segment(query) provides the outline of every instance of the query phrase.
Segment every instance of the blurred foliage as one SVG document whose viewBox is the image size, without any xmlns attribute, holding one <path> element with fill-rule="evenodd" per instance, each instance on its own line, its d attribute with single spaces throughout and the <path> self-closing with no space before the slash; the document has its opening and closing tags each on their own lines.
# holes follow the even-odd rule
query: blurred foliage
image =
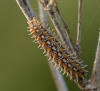
<svg viewBox="0 0 100 91">
<path fill-rule="evenodd" d="M 50 71 L 48 65 L 48 63 L 41 50 L 37 48 L 37 44 L 33 43 L 32 44 L 32 40 L 26 31 L 27 29 L 27 22 L 24 16 L 18 6 L 15 0 L 1 0 L 0 3 L 0 91 L 57 91 Z M 82 48 L 82 59 L 84 60 L 84 64 L 90 65 L 86 68 L 89 70 L 88 76 L 87 74 L 87 79 L 89 79 L 91 74 L 93 62 L 94 61 L 95 53 L 97 45 L 98 38 L 100 25 L 100 0 L 83 0 L 82 27 L 82 40 L 81 44 Z M 57 0 L 60 9 L 62 13 L 64 18 L 68 25 L 74 41 L 76 40 L 77 22 L 77 12 L 78 0 Z M 73 81 L 70 81 L 68 77 L 67 78 L 65 77 L 66 82 L 70 91 L 76 90 L 77 91 L 81 91 Z M 37 16 L 39 16 L 38 9 L 38 5 L 37 0 L 30 0 L 32 6 Z"/>
</svg>

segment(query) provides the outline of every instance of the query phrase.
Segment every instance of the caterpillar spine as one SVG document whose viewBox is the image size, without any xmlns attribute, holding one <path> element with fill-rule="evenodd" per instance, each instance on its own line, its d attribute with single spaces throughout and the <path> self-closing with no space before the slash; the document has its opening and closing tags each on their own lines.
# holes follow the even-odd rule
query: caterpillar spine
<svg viewBox="0 0 100 91">
<path fill-rule="evenodd" d="M 54 32 L 53 34 L 51 29 L 50 28 L 50 26 L 48 29 L 48 25 L 44 25 L 42 22 L 38 22 L 38 21 L 34 16 L 33 20 L 29 20 L 28 22 L 29 28 L 30 30 L 27 31 L 31 33 L 28 35 L 32 35 L 32 38 L 34 38 L 34 42 L 38 43 L 39 44 L 38 48 L 40 48 L 44 50 L 43 54 L 49 58 L 47 59 L 52 61 L 49 63 L 53 63 L 51 62 L 55 63 L 55 67 L 56 65 L 58 66 L 57 69 L 61 69 L 62 72 L 63 70 L 63 75 L 66 74 L 66 76 L 69 76 L 71 80 L 72 79 L 76 79 L 74 80 L 79 81 L 79 79 L 83 80 L 86 75 L 88 71 L 85 69 L 85 65 L 82 64 L 82 60 L 80 63 L 79 60 L 78 61 L 77 57 L 73 57 L 74 54 L 73 54 L 69 52 L 69 48 L 67 46 L 67 48 L 62 44 L 61 43 L 59 39 L 58 40 L 58 36 L 57 38 Z"/>
</svg>

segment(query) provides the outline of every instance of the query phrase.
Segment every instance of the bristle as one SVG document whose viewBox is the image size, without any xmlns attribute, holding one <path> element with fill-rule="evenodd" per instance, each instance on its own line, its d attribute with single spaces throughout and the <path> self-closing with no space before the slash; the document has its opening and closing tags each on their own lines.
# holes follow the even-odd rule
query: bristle
<svg viewBox="0 0 100 91">
<path fill-rule="evenodd" d="M 66 78 L 69 74 L 67 71 Z"/>
<path fill-rule="evenodd" d="M 56 62 L 54 60 L 50 60 L 52 61 L 50 63 Z"/>
<path fill-rule="evenodd" d="M 63 75 L 66 74 L 66 70 L 64 70 Z"/>
<path fill-rule="evenodd" d="M 49 56 L 48 52 L 46 55 L 45 53 L 45 56 Z"/>
<path fill-rule="evenodd" d="M 30 30 L 27 30 L 27 32 L 30 32 Z"/>
<path fill-rule="evenodd" d="M 77 83 L 79 80 L 79 78 L 84 79 L 84 78 L 86 75 L 88 71 L 84 68 L 88 65 L 83 65 L 82 62 L 84 61 L 80 61 L 76 55 L 76 53 L 72 53 L 69 49 L 71 48 L 66 45 L 64 44 L 66 43 L 62 43 L 58 36 L 55 35 L 55 32 L 51 32 L 54 30 L 50 29 L 50 26 L 48 29 L 48 25 L 43 24 L 43 22 L 37 22 L 39 21 L 35 18 L 32 19 L 34 20 L 28 21 L 29 27 L 30 30 L 27 31 L 31 33 L 28 35 L 32 35 L 32 38 L 34 38 L 34 41 L 32 42 L 35 42 L 39 44 L 38 48 L 40 48 L 44 50 L 43 54 L 48 57 L 48 61 L 50 61 L 50 63 L 54 63 L 55 65 L 56 67 L 57 65 L 57 69 L 61 69 L 59 70 L 63 71 L 63 75 L 66 74 L 66 76 L 69 76 L 71 81 L 71 79 L 76 79 Z"/>
<path fill-rule="evenodd" d="M 56 69 L 57 71 L 59 69 L 59 65 Z"/>
<path fill-rule="evenodd" d="M 42 47 L 41 46 L 41 44 L 39 44 L 38 48 Z"/>
<path fill-rule="evenodd" d="M 46 52 L 46 50 L 44 50 L 43 54 L 47 53 Z"/>
<path fill-rule="evenodd" d="M 35 39 L 32 41 L 35 42 L 37 40 Z"/>
<path fill-rule="evenodd" d="M 60 72 L 64 71 L 63 70 L 62 66 L 60 69 Z"/>
<path fill-rule="evenodd" d="M 82 61 L 77 62 L 80 64 L 84 62 Z"/>
<path fill-rule="evenodd" d="M 37 41 L 35 41 L 35 43 L 40 43 Z M 41 48 L 40 47 L 40 49 L 41 49 Z"/>
<path fill-rule="evenodd" d="M 72 75 L 70 75 L 70 80 L 72 80 Z"/>
<path fill-rule="evenodd" d="M 29 34 L 27 35 L 32 35 L 33 33 L 32 32 Z"/>
<path fill-rule="evenodd" d="M 52 59 L 51 56 L 48 58 L 48 62 L 49 61 Z"/>
<path fill-rule="evenodd" d="M 32 36 L 31 37 L 31 38 L 35 38 L 37 36 L 34 35 Z"/>
<path fill-rule="evenodd" d="M 81 73 L 80 77 L 84 79 L 84 77 Z"/>
<path fill-rule="evenodd" d="M 58 66 L 57 65 L 56 61 L 55 63 L 54 61 L 54 67 Z"/>
</svg>

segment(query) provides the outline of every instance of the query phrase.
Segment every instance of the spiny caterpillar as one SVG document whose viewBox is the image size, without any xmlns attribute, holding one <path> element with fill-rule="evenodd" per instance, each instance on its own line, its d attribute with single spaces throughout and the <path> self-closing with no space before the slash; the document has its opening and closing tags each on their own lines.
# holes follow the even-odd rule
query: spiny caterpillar
<svg viewBox="0 0 100 91">
<path fill-rule="evenodd" d="M 28 22 L 29 28 L 31 30 L 27 30 L 31 33 L 28 35 L 32 35 L 32 38 L 35 38 L 34 42 L 38 43 L 39 45 L 38 49 L 39 48 L 40 48 L 44 50 L 44 52 L 48 58 L 48 60 L 51 60 L 51 62 L 55 63 L 62 72 L 63 70 L 63 75 L 66 74 L 71 78 L 69 79 L 75 79 L 78 83 L 79 79 L 83 80 L 86 75 L 88 71 L 85 69 L 85 65 L 81 64 L 83 63 L 78 60 L 72 57 L 71 53 L 64 47 L 54 33 L 53 35 L 52 33 L 48 27 L 42 24 L 44 23 L 40 22 L 37 22 L 39 21 L 35 18 L 37 17 L 34 17 L 33 20 L 29 20 Z"/>
</svg>

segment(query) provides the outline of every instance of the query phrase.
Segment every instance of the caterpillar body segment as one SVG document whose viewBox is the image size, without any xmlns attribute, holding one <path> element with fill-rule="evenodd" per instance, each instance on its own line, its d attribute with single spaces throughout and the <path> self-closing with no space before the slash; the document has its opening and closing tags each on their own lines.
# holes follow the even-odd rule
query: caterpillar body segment
<svg viewBox="0 0 100 91">
<path fill-rule="evenodd" d="M 63 70 L 63 75 L 65 74 L 71 78 L 69 79 L 76 79 L 76 81 L 79 81 L 79 79 L 83 80 L 86 75 L 88 71 L 85 68 L 85 64 L 84 66 L 81 62 L 80 63 L 78 59 L 77 61 L 77 56 L 74 60 L 74 58 L 71 53 L 70 53 L 68 49 L 70 48 L 65 48 L 56 36 L 57 35 L 53 34 L 51 29 L 46 26 L 41 22 L 37 22 L 39 21 L 35 18 L 33 18 L 33 20 L 28 21 L 29 29 L 31 29 L 27 31 L 31 33 L 29 34 L 33 36 L 31 37 L 35 39 L 35 40 L 39 45 L 38 49 L 39 48 L 40 48 L 44 50 L 44 51 L 43 55 L 44 54 L 49 58 L 47 59 L 51 60 L 51 64 L 53 62 L 59 67 L 56 69 L 61 69 L 62 72 Z"/>
</svg>

